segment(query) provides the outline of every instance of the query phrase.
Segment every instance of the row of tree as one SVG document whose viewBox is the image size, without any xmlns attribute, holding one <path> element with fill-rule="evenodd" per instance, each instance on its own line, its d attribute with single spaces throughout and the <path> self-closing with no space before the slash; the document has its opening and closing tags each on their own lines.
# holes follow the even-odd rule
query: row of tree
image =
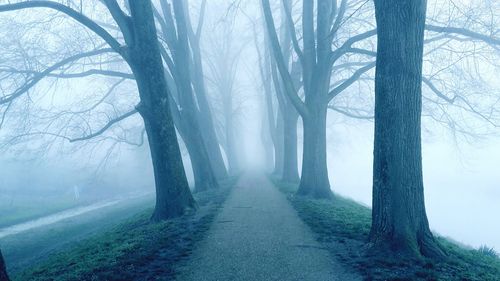
<svg viewBox="0 0 500 281">
<path fill-rule="evenodd" d="M 74 142 L 91 140 L 102 135 L 113 126 L 139 113 L 144 125 L 138 145 L 142 145 L 144 133 L 149 144 L 156 186 L 156 204 L 152 218 L 154 222 L 183 215 L 188 209 L 196 209 L 196 204 L 189 187 L 182 159 L 177 134 L 181 137 L 190 157 L 195 180 L 195 191 L 202 191 L 218 187 L 218 181 L 228 176 L 208 99 L 200 45 L 206 1 L 202 2 L 198 25 L 195 30 L 191 23 L 187 0 L 160 0 L 155 7 L 151 1 L 129 1 L 105 0 L 77 5 L 71 1 L 20 1 L 0 6 L 0 12 L 46 8 L 65 15 L 92 33 L 90 40 L 103 42 L 93 45 L 91 50 L 84 50 L 85 44 L 78 40 L 79 46 L 73 46 L 78 52 L 60 59 L 60 52 L 56 52 L 46 66 L 26 66 L 23 62 L 31 59 L 27 53 L 8 66 L 9 59 L 2 67 L 2 93 L 0 104 L 4 106 L 2 126 L 8 112 L 20 104 L 30 104 L 32 100 L 24 100 L 43 79 L 67 79 L 103 76 L 117 81 L 108 89 L 107 94 L 87 109 L 71 110 L 52 115 L 51 122 L 67 115 L 87 114 L 92 115 L 94 109 L 106 103 L 106 99 L 126 80 L 134 81 L 137 87 L 138 101 L 130 110 L 118 114 L 114 105 L 115 117 L 111 118 L 97 130 L 87 129 L 75 136 L 75 130 L 60 130 L 55 134 L 46 129 L 43 133 Z M 238 170 L 234 148 L 233 134 L 228 130 L 225 139 L 229 147 L 225 151 L 232 174 Z M 105 19 L 93 19 L 85 15 L 85 10 L 90 14 L 102 12 L 103 7 L 113 20 L 107 23 Z M 0 280 L 7 279 L 4 262 L 1 258 Z M 227 79 L 217 84 L 223 87 L 232 81 Z M 57 16 L 49 15 L 48 22 L 57 20 Z M 25 46 L 20 46 L 19 53 L 23 52 Z M 120 141 L 131 142 L 125 138 Z M 17 67 L 16 63 L 20 63 L 22 67 Z M 229 115 L 232 109 L 226 109 Z M 26 117 L 29 112 L 22 112 Z M 98 65 L 93 62 L 100 61 Z"/>
<path fill-rule="evenodd" d="M 92 110 L 105 103 L 107 98 L 126 80 L 135 82 L 138 90 L 137 104 L 130 109 L 115 113 L 99 129 L 79 131 L 59 130 L 56 134 L 47 130 L 40 133 L 52 135 L 73 142 L 95 139 L 120 122 L 139 114 L 145 124 L 140 137 L 145 134 L 149 144 L 156 186 L 156 205 L 152 220 L 157 221 L 175 217 L 196 206 L 189 187 L 182 159 L 177 133 L 188 152 L 194 176 L 196 192 L 218 187 L 218 181 L 229 176 L 220 144 L 224 147 L 230 174 L 237 173 L 239 165 L 236 154 L 234 135 L 231 123 L 226 128 L 224 134 L 217 134 L 212 111 L 208 97 L 200 42 L 203 28 L 206 1 L 201 2 L 197 25 L 194 29 L 191 22 L 188 2 L 183 0 L 159 1 L 155 5 L 150 1 L 125 1 L 107 0 L 76 4 L 71 1 L 62 3 L 54 1 L 22 1 L 0 6 L 0 12 L 45 8 L 64 14 L 92 33 L 90 40 L 98 40 L 104 43 L 94 44 L 92 50 L 81 50 L 84 45 L 72 47 L 80 51 L 60 59 L 60 54 L 55 54 L 47 67 L 28 67 L 18 60 L 2 69 L 4 88 L 4 93 L 0 100 L 0 104 L 5 106 L 2 123 L 7 112 L 17 105 L 32 102 L 23 100 L 44 79 L 68 79 L 101 76 L 118 81 L 109 87 L 107 94 L 89 108 L 76 111 L 96 115 Z M 233 77 L 223 77 L 214 82 L 223 96 L 231 96 Z M 232 100 L 226 97 L 224 118 L 228 124 L 232 119 Z M 224 56 L 210 65 L 213 70 L 217 69 L 225 75 Z M 85 15 L 103 11 L 112 17 L 107 21 L 103 19 L 93 19 Z M 68 111 L 50 116 L 52 122 L 61 116 L 67 119 Z M 22 61 L 31 59 L 26 54 Z M 99 60 L 100 64 L 96 66 L 93 60 Z M 51 20 L 58 19 L 53 15 L 49 15 Z M 142 145 L 142 139 L 137 145 Z"/>
<path fill-rule="evenodd" d="M 473 42 L 486 46 L 484 52 L 498 55 L 498 44 L 494 21 L 483 25 L 493 29 L 490 34 L 482 34 L 463 27 L 443 26 L 434 25 L 432 19 L 426 24 L 426 0 L 403 1 L 375 0 L 374 7 L 364 1 L 299 1 L 281 0 L 278 7 L 272 6 L 269 0 L 262 0 L 261 5 L 265 28 L 264 55 L 260 55 L 260 64 L 268 122 L 266 128 L 270 133 L 275 155 L 274 173 L 284 181 L 293 182 L 298 181 L 297 162 L 297 116 L 301 118 L 303 127 L 302 170 L 297 194 L 321 198 L 332 198 L 327 166 L 327 114 L 328 108 L 352 118 L 375 120 L 372 226 L 370 236 L 371 248 L 380 253 L 390 251 L 407 256 L 423 256 L 442 259 L 445 255 L 431 233 L 425 210 L 423 185 L 421 143 L 422 83 L 441 99 L 452 105 L 458 105 L 478 117 L 493 124 L 497 115 L 485 114 L 459 92 L 455 90 L 455 97 L 449 98 L 439 90 L 432 78 L 423 77 L 424 43 L 431 44 L 438 42 L 438 46 L 425 54 L 429 58 L 432 53 L 445 49 L 455 42 Z M 349 91 L 351 85 L 360 84 L 367 80 L 375 82 L 374 117 L 359 113 L 359 108 L 335 106 L 334 99 L 341 94 Z M 424 39 L 425 29 L 436 36 Z M 489 112 L 496 112 L 493 102 Z M 376 74 L 373 78 L 371 70 L 376 67 Z M 281 19 L 277 29 L 275 18 Z M 481 57 L 479 53 L 472 53 L 473 57 Z M 376 22 L 372 22 L 373 10 Z M 436 105 L 439 101 L 431 100 Z M 281 13 L 272 12 L 277 9 Z"/>
<path fill-rule="evenodd" d="M 426 24 L 426 2 L 422 0 L 403 1 L 376 0 L 374 8 L 366 1 L 347 0 L 335 1 L 274 1 L 278 4 L 280 27 L 275 24 L 276 10 L 268 0 L 261 0 L 262 21 L 265 37 L 260 45 L 256 24 L 254 28 L 266 107 L 266 123 L 274 148 L 265 147 L 270 155 L 274 151 L 274 172 L 288 182 L 300 182 L 298 194 L 318 198 L 332 198 L 327 165 L 327 110 L 333 110 L 350 117 L 375 120 L 373 223 L 370 239 L 375 249 L 435 257 L 444 256 L 429 229 L 424 207 L 421 152 L 422 81 L 437 98 L 434 104 L 446 101 L 494 124 L 496 115 L 486 115 L 459 92 L 451 98 L 437 88 L 435 76 L 423 77 L 422 72 L 424 44 L 458 41 L 479 42 L 498 52 L 499 43 L 494 29 L 490 34 L 477 33 L 463 27 Z M 71 1 L 20 1 L 0 6 L 0 12 L 44 8 L 62 13 L 83 28 L 87 41 L 77 38 L 78 46 L 67 47 L 67 53 L 45 51 L 38 58 L 45 63 L 38 63 L 31 56 L 40 52 L 26 51 L 21 41 L 13 42 L 5 53 L 10 55 L 0 71 L 2 116 L 0 127 L 6 119 L 7 113 L 17 107 L 23 111 L 31 107 L 33 89 L 44 80 L 104 76 L 114 82 L 98 100 L 87 108 L 49 113 L 50 125 L 60 119 L 72 121 L 87 116 L 82 125 L 71 123 L 56 131 L 29 132 L 21 135 L 36 137 L 43 134 L 71 141 L 88 141 L 99 137 L 126 120 L 139 115 L 143 122 L 138 134 L 140 141 L 133 144 L 142 145 L 142 135 L 147 135 L 153 165 L 157 198 L 152 220 L 156 221 L 176 217 L 197 206 L 189 188 L 181 154 L 181 144 L 186 145 L 195 178 L 195 189 L 201 191 L 218 187 L 218 181 L 228 175 L 224 159 L 224 153 L 230 173 L 237 173 L 239 166 L 232 114 L 236 58 L 223 56 L 235 48 L 230 44 L 218 45 L 219 55 L 208 64 L 204 61 L 201 43 L 206 1 L 200 2 L 197 26 L 193 26 L 188 3 L 184 0 L 130 1 L 102 0 L 76 4 Z M 361 109 L 336 105 L 334 101 L 351 87 L 375 79 L 375 116 L 360 115 Z M 212 75 L 211 81 L 221 96 L 224 120 L 223 129 L 218 128 L 209 99 L 204 68 L 208 65 Z M 136 84 L 137 94 L 134 98 L 116 98 L 110 112 L 95 115 L 95 110 L 126 81 Z M 301 119 L 303 126 L 302 170 L 299 178 L 297 124 Z M 105 115 L 97 130 L 90 125 L 98 115 Z M 126 133 L 112 140 L 131 143 Z M 424 40 L 424 30 L 432 32 L 435 36 Z M 117 110 L 117 104 L 126 104 L 128 109 Z M 53 16 L 45 22 L 57 21 L 58 17 Z M 231 30 L 225 30 L 228 41 Z M 298 14 L 297 3 L 302 5 Z"/>
</svg>

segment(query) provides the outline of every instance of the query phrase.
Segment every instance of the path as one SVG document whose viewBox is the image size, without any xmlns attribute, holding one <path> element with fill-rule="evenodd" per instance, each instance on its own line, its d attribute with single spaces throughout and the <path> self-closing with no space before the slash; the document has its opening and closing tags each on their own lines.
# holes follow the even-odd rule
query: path
<svg viewBox="0 0 500 281">
<path fill-rule="evenodd" d="M 176 280 L 211 280 L 215 281 L 234 280 L 312 280 L 316 281 L 327 280 L 362 280 L 359 276 L 347 272 L 331 258 L 327 250 L 321 248 L 320 244 L 315 240 L 312 232 L 301 220 L 284 195 L 274 187 L 270 181 L 262 174 L 251 173 L 243 176 L 232 192 L 208 233 L 206 239 L 202 241 L 189 262 L 183 269 Z"/>
</svg>

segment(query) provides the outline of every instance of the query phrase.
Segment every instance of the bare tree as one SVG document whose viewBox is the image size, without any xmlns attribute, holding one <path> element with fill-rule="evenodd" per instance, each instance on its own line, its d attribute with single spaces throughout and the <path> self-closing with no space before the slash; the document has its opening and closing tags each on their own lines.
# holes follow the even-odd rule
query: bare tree
<svg viewBox="0 0 500 281">
<path fill-rule="evenodd" d="M 106 7 L 120 29 L 124 44 L 121 43 L 105 29 L 97 23 L 81 13 L 65 5 L 51 1 L 26 1 L 0 6 L 0 12 L 38 8 L 46 8 L 58 11 L 72 18 L 100 37 L 110 48 L 104 50 L 116 52 L 125 60 L 130 67 L 135 78 L 139 92 L 140 102 L 136 107 L 144 121 L 150 147 L 155 175 L 157 198 L 156 207 L 152 219 L 156 221 L 181 215 L 188 208 L 193 208 L 195 204 L 188 187 L 169 105 L 169 91 L 165 78 L 153 15 L 151 1 L 130 2 L 130 15 L 126 14 L 115 0 L 104 1 Z M 0 104 L 7 104 L 27 93 L 30 88 L 50 73 L 65 65 L 68 60 L 62 60 L 38 74 L 30 78 L 26 84 L 21 86 L 11 94 L 3 96 L 0 100 Z"/>
<path fill-rule="evenodd" d="M 175 93 L 171 98 L 171 110 L 173 113 L 175 122 L 180 133 L 189 152 L 195 178 L 195 187 L 197 191 L 202 191 L 213 188 L 217 188 L 218 184 L 214 173 L 208 151 L 206 146 L 207 142 L 203 140 L 202 130 L 200 124 L 201 121 L 199 108 L 196 103 L 192 85 L 191 54 L 189 46 L 188 29 L 185 6 L 184 1 L 173 1 L 173 11 L 168 1 L 161 1 L 163 19 L 157 16 L 162 28 L 162 33 L 171 53 L 170 57 L 166 49 L 162 49 L 163 58 L 167 61 L 173 81 L 177 87 L 171 91 Z M 155 13 L 159 16 L 159 11 Z M 174 12 L 175 16 L 171 13 Z"/>
<path fill-rule="evenodd" d="M 370 234 L 370 240 L 378 251 L 393 251 L 399 255 L 410 256 L 443 257 L 443 253 L 430 231 L 425 209 L 423 186 L 421 144 L 422 73 L 426 1 L 417 0 L 404 2 L 387 0 L 376 0 L 375 4 L 378 36 L 376 79 L 375 127 L 372 228 Z"/>
<path fill-rule="evenodd" d="M 283 82 L 284 93 L 302 117 L 304 126 L 304 141 L 302 175 L 299 194 L 310 195 L 317 197 L 331 197 L 326 164 L 326 115 L 326 107 L 346 116 L 361 119 L 373 119 L 370 109 L 371 102 L 364 101 L 363 104 L 342 104 L 348 98 L 338 99 L 340 94 L 347 91 L 354 84 L 369 83 L 373 78 L 370 74 L 375 65 L 374 59 L 376 54 L 373 37 L 378 33 L 371 19 L 373 9 L 367 1 L 342 0 L 339 5 L 336 1 L 302 1 L 302 13 L 298 16 L 294 14 L 287 1 L 280 1 L 285 8 L 288 29 L 291 35 L 293 51 L 301 63 L 304 98 L 300 95 L 298 89 L 294 87 L 285 52 L 277 34 L 269 1 L 262 0 L 264 15 L 274 57 Z M 459 125 L 446 110 L 445 103 L 470 113 L 477 118 L 482 119 L 496 127 L 497 110 L 492 105 L 496 104 L 497 97 L 488 98 L 489 106 L 484 107 L 455 91 L 455 98 L 448 96 L 437 84 L 446 85 L 446 76 L 438 78 L 446 67 L 441 67 L 442 70 L 423 78 L 423 83 L 427 86 L 432 97 L 426 100 L 429 109 L 434 108 L 433 112 L 424 112 L 427 116 L 465 132 Z M 433 36 L 427 39 L 425 43 L 437 45 L 427 52 L 428 56 L 441 48 L 446 50 L 447 42 L 454 41 L 480 42 L 493 50 L 498 49 L 498 41 L 494 23 L 482 24 L 482 28 L 474 27 L 482 33 L 468 29 L 468 24 L 460 27 L 452 25 L 456 22 L 429 21 L 424 28 Z M 477 58 L 485 54 L 475 53 L 473 57 Z M 436 59 L 433 64 L 442 63 L 442 59 Z M 300 24 L 302 29 L 299 33 Z"/>
<path fill-rule="evenodd" d="M 290 8 L 285 9 L 288 24 L 294 50 L 301 63 L 303 89 L 305 97 L 303 101 L 298 94 L 298 90 L 294 84 L 280 45 L 273 18 L 269 0 L 262 0 L 264 15 L 274 57 L 282 79 L 285 93 L 297 111 L 302 116 L 304 131 L 303 160 L 301 178 L 298 194 L 305 195 L 310 195 L 317 198 L 328 198 L 332 197 L 328 175 L 326 157 L 326 120 L 328 104 L 333 98 L 352 84 L 363 74 L 373 68 L 375 64 L 371 61 L 365 64 L 354 72 L 352 76 L 337 85 L 332 90 L 330 83 L 333 64 L 342 56 L 353 51 L 352 45 L 357 42 L 375 35 L 376 31 L 369 31 L 352 37 L 347 40 L 336 50 L 332 52 L 332 45 L 334 37 L 339 27 L 343 22 L 347 1 L 342 1 L 341 5 L 337 8 L 337 1 L 318 1 L 316 28 L 314 13 L 314 1 L 303 1 L 302 14 L 302 23 L 303 51 L 300 47 Z M 288 3 L 284 0 L 283 4 L 288 7 Z"/>
<path fill-rule="evenodd" d="M 236 79 L 242 46 L 235 40 L 234 31 L 234 27 L 236 19 L 236 14 L 226 16 L 223 21 L 217 21 L 212 28 L 213 32 L 210 43 L 208 42 L 206 61 L 209 71 L 207 78 L 210 83 L 215 98 L 218 102 L 218 110 L 221 120 L 221 127 L 222 145 L 226 153 L 230 174 L 236 174 L 240 170 L 239 155 L 237 144 L 235 137 L 236 104 L 236 98 L 237 90 Z"/>
</svg>

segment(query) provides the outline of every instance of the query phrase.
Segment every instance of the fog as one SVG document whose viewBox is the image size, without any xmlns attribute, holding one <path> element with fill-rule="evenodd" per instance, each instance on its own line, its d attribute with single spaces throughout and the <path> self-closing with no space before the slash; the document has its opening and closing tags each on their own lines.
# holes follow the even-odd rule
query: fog
<svg viewBox="0 0 500 281">
<path fill-rule="evenodd" d="M 51 10 L 41 9 L 0 13 L 0 217 L 0 230 L 49 216 L 48 224 L 52 224 L 51 215 L 95 204 L 133 200 L 142 196 L 154 196 L 160 176 L 154 172 L 176 168 L 165 161 L 166 168 L 154 169 L 150 144 L 152 133 L 140 109 L 145 95 L 138 91 L 133 62 L 125 60 L 116 53 L 88 57 L 54 69 L 32 85 L 38 74 L 67 56 L 104 47 L 103 40 L 79 24 Z M 498 46 L 481 37 L 470 38 L 460 33 L 439 37 L 439 33 L 428 31 L 424 48 L 423 77 L 429 81 L 423 83 L 422 151 L 425 204 L 431 231 L 474 249 L 485 245 L 500 252 L 500 129 L 500 94 Z M 274 90 L 279 84 L 286 90 L 285 78 L 274 76 L 271 70 L 282 71 L 271 62 L 266 77 L 267 57 L 272 58 L 272 45 L 268 37 L 260 1 L 219 1 L 207 1 L 205 14 L 201 17 L 202 3 L 189 1 L 187 13 L 196 33 L 200 17 L 202 21 L 200 42 L 204 81 L 213 126 L 212 130 L 227 170 L 232 176 L 253 173 L 271 174 L 276 164 L 276 149 L 271 140 L 271 130 L 279 131 L 278 111 L 284 110 Z M 374 147 L 375 68 L 369 68 L 329 102 L 326 125 L 326 156 L 330 185 L 334 194 L 349 198 L 368 207 L 372 206 Z M 166 29 L 155 14 L 160 43 L 166 50 L 160 55 L 175 58 L 161 63 L 167 71 L 164 78 L 172 95 L 161 100 L 173 102 L 170 123 L 175 124 L 177 139 L 164 146 L 170 148 L 178 141 L 184 169 L 191 192 L 197 194 L 197 184 L 210 179 L 199 177 L 203 172 L 199 164 L 201 160 L 191 154 L 200 146 L 196 138 L 202 138 L 207 151 L 198 154 L 211 161 L 215 151 L 208 146 L 202 99 L 193 93 L 194 122 L 182 97 L 181 72 L 172 71 L 171 64 L 180 68 L 179 49 L 171 48 Z M 428 0 L 427 22 L 474 30 L 498 41 L 499 6 L 492 1 L 473 0 L 460 1 Z M 373 2 L 349 1 L 352 20 L 342 24 L 331 48 L 339 48 L 353 36 L 372 29 L 375 25 Z M 339 60 L 330 84 L 332 89 L 342 85 L 365 63 L 373 62 L 378 40 L 370 35 L 355 46 L 365 53 L 349 54 Z M 96 21 L 124 47 L 134 47 L 118 29 L 105 4 L 93 1 L 67 1 L 69 6 Z M 286 66 L 292 75 L 294 63 L 299 61 L 294 44 L 302 46 L 301 5 L 295 3 L 291 9 L 291 19 L 297 25 L 295 38 L 287 38 L 280 29 L 285 16 L 279 1 L 270 1 L 279 40 L 290 40 Z M 298 116 L 297 129 L 297 170 L 301 174 L 305 123 Z M 195 84 L 196 74 L 192 68 L 187 89 L 198 94 L 200 86 Z M 78 75 L 90 69 L 121 73 L 118 75 Z M 301 103 L 307 94 L 303 85 L 294 92 Z M 27 85 L 29 89 L 11 101 L 9 97 Z M 190 53 L 186 57 L 190 64 L 196 65 L 196 56 Z M 266 99 L 266 80 L 270 86 L 273 97 Z M 128 15 L 127 1 L 118 1 Z M 282 94 L 290 106 L 295 106 L 288 95 Z M 274 113 L 269 123 L 269 100 Z M 3 5 L 21 1 L 0 1 Z M 455 96 L 462 96 L 462 101 L 455 101 Z M 160 1 L 153 1 L 158 10 Z M 208 172 L 213 178 L 215 170 Z"/>
</svg>

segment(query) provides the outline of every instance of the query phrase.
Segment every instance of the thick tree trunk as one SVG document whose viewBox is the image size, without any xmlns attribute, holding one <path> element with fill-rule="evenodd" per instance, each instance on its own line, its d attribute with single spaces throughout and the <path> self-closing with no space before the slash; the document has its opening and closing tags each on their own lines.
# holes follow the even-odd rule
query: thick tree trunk
<svg viewBox="0 0 500 281">
<path fill-rule="evenodd" d="M 152 220 L 157 221 L 182 215 L 186 209 L 195 207 L 195 202 L 190 191 L 185 173 L 175 130 L 169 106 L 168 91 L 161 58 L 153 15 L 150 1 L 130 1 L 132 26 L 134 33 L 134 43 L 129 50 L 129 63 L 136 79 L 139 91 L 141 102 L 137 109 L 143 118 L 148 138 L 153 164 L 156 189 L 156 204 Z"/>
<path fill-rule="evenodd" d="M 195 182 L 195 191 L 198 192 L 204 191 L 218 187 L 217 179 L 215 177 L 210 165 L 207 166 L 208 156 L 203 148 L 205 144 L 198 138 L 191 136 L 192 132 L 188 128 L 184 134 L 183 139 L 189 154 L 193 171 L 194 178 Z"/>
<path fill-rule="evenodd" d="M 276 121 L 274 146 L 275 148 L 275 157 L 274 155 L 275 163 L 273 173 L 273 175 L 277 176 L 281 176 L 283 174 L 284 156 L 284 119 L 281 108 L 277 113 Z"/>
<path fill-rule="evenodd" d="M 297 126 L 299 115 L 297 111 L 285 94 L 282 99 L 283 107 L 285 112 L 284 117 L 284 158 L 282 180 L 285 182 L 296 183 L 300 181 L 298 170 L 297 133 Z M 292 65 L 291 75 L 295 88 L 300 88 L 301 82 L 301 66 L 299 62 L 294 62 Z"/>
<path fill-rule="evenodd" d="M 238 152 L 234 136 L 234 126 L 232 118 L 233 118 L 232 111 L 232 102 L 229 108 L 230 112 L 225 112 L 225 127 L 226 145 L 227 147 L 226 152 L 228 161 L 229 171 L 229 175 L 236 175 L 240 171 L 239 162 Z"/>
<path fill-rule="evenodd" d="M 267 114 L 264 114 L 264 117 L 262 121 L 261 132 L 261 140 L 264 150 L 265 156 L 264 154 L 266 172 L 270 172 L 273 170 L 274 166 L 274 145 L 271 137 L 268 119 Z"/>
<path fill-rule="evenodd" d="M 370 239 L 377 252 L 389 251 L 399 256 L 418 257 L 422 255 L 428 257 L 442 257 L 443 253 L 430 231 L 425 209 L 423 185 L 421 148 L 421 87 L 423 44 L 426 7 L 426 0 L 410 0 L 406 1 L 390 0 L 375 0 L 378 38 L 378 46 L 376 76 L 375 133 L 374 156 L 372 224 Z"/>
<path fill-rule="evenodd" d="M 190 58 L 187 29 L 184 6 L 183 1 L 173 1 L 178 38 L 173 51 L 173 58 L 177 72 L 176 80 L 179 97 L 179 104 L 181 108 L 180 115 L 186 125 L 184 132 L 186 145 L 189 146 L 190 155 L 192 160 L 193 170 L 197 170 L 197 179 L 195 185 L 195 191 L 202 191 L 213 188 L 217 188 L 218 184 L 212 166 L 212 162 L 207 151 L 206 142 L 203 137 L 200 124 L 200 112 L 195 101 L 191 83 Z"/>
<path fill-rule="evenodd" d="M 297 139 L 297 132 L 298 114 L 292 104 L 286 104 L 287 112 L 284 117 L 284 139 L 283 150 L 284 154 L 283 165 L 282 181 L 286 182 L 293 183 L 299 182 L 298 166 Z"/>
<path fill-rule="evenodd" d="M 200 110 L 200 116 L 199 120 L 208 154 L 212 168 L 218 180 L 219 179 L 227 178 L 228 173 L 223 158 L 219 142 L 217 138 L 213 121 L 213 115 L 207 98 L 205 82 L 204 84 L 203 65 L 201 59 L 201 53 L 198 40 L 192 40 L 191 43 L 193 54 L 194 80 L 193 84 L 198 103 Z"/>
<path fill-rule="evenodd" d="M 303 155 L 301 179 L 297 194 L 306 196 L 310 196 L 314 198 L 332 198 L 332 193 L 330 187 L 327 167 L 326 134 L 326 124 L 327 108 L 322 105 L 318 105 L 316 110 L 311 110 L 310 114 L 307 118 L 303 118 L 304 126 L 304 136 Z"/>
<path fill-rule="evenodd" d="M 9 281 L 9 279 L 6 268 L 5 262 L 3 258 L 3 256 L 1 250 L 0 251 L 0 281 Z"/>
<path fill-rule="evenodd" d="M 207 150 L 208 155 L 213 171 L 217 179 L 223 179 L 228 176 L 228 172 L 225 165 L 220 146 L 219 142 L 217 138 L 213 124 L 212 118 L 212 114 L 207 114 L 207 111 L 201 108 L 200 109 L 200 124 L 205 143 Z M 199 96 L 197 101 L 200 101 Z"/>
</svg>

